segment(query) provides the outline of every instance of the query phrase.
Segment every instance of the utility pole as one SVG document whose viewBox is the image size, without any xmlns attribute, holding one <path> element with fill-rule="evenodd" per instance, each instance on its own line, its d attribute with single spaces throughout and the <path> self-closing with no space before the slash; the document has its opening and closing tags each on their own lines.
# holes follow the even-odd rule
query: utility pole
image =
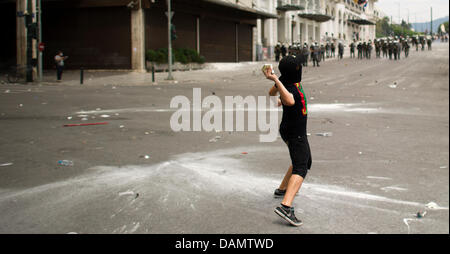
<svg viewBox="0 0 450 254">
<path fill-rule="evenodd" d="M 33 55 L 32 44 L 33 40 L 32 35 L 32 27 L 31 29 L 32 23 L 32 19 L 33 15 L 32 10 L 32 1 L 30 0 L 28 2 L 27 0 L 26 10 L 27 14 L 25 17 L 25 24 L 27 32 L 27 36 L 26 55 L 26 82 L 33 82 L 33 76 L 32 57 L 33 59 L 32 53 Z"/>
<path fill-rule="evenodd" d="M 37 0 L 38 7 L 37 9 L 38 35 L 38 47 L 42 42 L 42 24 L 41 20 L 42 10 L 42 0 Z M 39 81 L 42 81 L 43 79 L 43 53 L 40 49 L 38 52 L 38 71 Z"/>
<path fill-rule="evenodd" d="M 168 20 L 168 63 L 169 67 L 167 80 L 174 80 L 174 79 L 172 75 L 172 40 L 171 33 L 172 21 L 173 14 L 171 10 L 171 0 L 167 0 L 167 4 L 168 10 L 167 14 Z"/>
<path fill-rule="evenodd" d="M 432 7 L 430 7 L 431 9 L 430 8 L 431 12 L 431 18 L 430 31 L 430 35 L 434 34 L 433 33 L 433 16 Z"/>
</svg>

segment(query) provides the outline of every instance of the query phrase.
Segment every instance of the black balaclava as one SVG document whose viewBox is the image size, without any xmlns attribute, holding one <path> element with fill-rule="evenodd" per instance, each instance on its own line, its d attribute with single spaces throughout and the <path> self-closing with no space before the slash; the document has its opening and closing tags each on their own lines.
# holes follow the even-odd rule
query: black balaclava
<svg viewBox="0 0 450 254">
<path fill-rule="evenodd" d="M 279 63 L 278 68 L 281 74 L 279 80 L 285 85 L 301 82 L 302 74 L 302 66 L 301 62 L 300 57 L 296 57 L 295 55 L 291 55 L 284 57 Z"/>
</svg>

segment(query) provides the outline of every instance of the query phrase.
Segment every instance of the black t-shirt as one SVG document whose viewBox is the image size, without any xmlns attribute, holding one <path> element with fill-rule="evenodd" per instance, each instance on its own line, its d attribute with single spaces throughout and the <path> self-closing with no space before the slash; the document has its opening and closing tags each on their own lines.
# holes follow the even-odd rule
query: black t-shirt
<svg viewBox="0 0 450 254">
<path fill-rule="evenodd" d="M 302 136 L 306 136 L 307 120 L 307 99 L 302 87 L 300 83 L 293 83 L 287 84 L 283 83 L 287 90 L 293 95 L 295 102 L 294 106 L 287 106 L 283 104 L 283 113 L 282 120 L 280 126 L 280 134 L 283 140 L 295 137 Z"/>
</svg>

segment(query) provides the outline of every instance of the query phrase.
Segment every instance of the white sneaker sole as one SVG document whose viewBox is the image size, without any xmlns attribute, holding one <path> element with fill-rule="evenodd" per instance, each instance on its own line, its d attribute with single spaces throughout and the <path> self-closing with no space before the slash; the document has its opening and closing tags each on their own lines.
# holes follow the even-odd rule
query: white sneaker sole
<svg viewBox="0 0 450 254">
<path fill-rule="evenodd" d="M 276 208 L 275 210 L 275 213 L 279 215 L 280 217 L 284 219 L 292 225 L 298 227 L 302 225 L 303 225 L 302 221 L 300 224 L 293 222 L 290 218 L 286 217 L 283 213 L 279 212 Z"/>
</svg>

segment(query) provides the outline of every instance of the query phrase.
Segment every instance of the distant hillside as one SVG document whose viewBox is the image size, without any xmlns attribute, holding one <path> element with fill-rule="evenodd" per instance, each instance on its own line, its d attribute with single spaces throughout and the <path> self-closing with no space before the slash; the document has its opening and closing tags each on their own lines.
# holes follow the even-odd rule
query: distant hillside
<svg viewBox="0 0 450 254">
<path fill-rule="evenodd" d="M 425 32 L 425 30 L 429 31 L 430 27 L 430 22 L 426 22 L 422 23 L 413 23 L 411 24 L 413 29 L 418 32 Z M 433 32 L 436 32 L 438 28 L 439 25 L 447 21 L 449 21 L 449 16 L 448 16 L 434 20 L 433 21 Z"/>
</svg>

